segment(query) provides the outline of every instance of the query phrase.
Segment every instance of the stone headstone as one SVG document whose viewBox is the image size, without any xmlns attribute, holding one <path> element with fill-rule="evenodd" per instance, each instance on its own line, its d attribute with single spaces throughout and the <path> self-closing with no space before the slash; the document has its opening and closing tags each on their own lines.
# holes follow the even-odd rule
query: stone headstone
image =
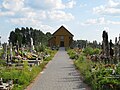
<svg viewBox="0 0 120 90">
<path fill-rule="evenodd" d="M 33 39 L 34 38 L 30 38 L 31 42 L 31 46 L 30 44 L 31 48 L 31 52 L 35 51 L 34 50 Z"/>
<path fill-rule="evenodd" d="M 7 57 L 7 43 L 5 43 L 3 44 L 3 48 L 4 54 L 3 55 L 3 59 L 6 59 Z"/>
<path fill-rule="evenodd" d="M 17 40 L 16 47 L 18 53 L 19 50 L 19 44 Z"/>
<path fill-rule="evenodd" d="M 113 48 L 113 44 L 111 39 L 109 45 L 110 43 L 110 56 L 113 57 L 114 53 Z"/>
<path fill-rule="evenodd" d="M 118 57 L 118 43 L 117 38 L 116 36 L 115 40 L 114 53 L 115 59 L 115 63 L 117 63 L 118 59 L 117 61 Z"/>
<path fill-rule="evenodd" d="M 8 65 L 9 62 L 9 55 L 7 53 L 7 58 L 6 61 Z"/>
<path fill-rule="evenodd" d="M 104 55 L 107 57 L 109 57 L 109 48 L 108 37 L 108 33 L 105 31 L 103 31 L 103 36 L 102 34 L 103 40 L 103 45 Z"/>
<path fill-rule="evenodd" d="M 25 56 L 23 55 L 25 46 L 22 46 L 21 48 L 22 56 Z"/>
<path fill-rule="evenodd" d="M 0 85 L 3 85 L 3 81 L 1 77 L 0 80 Z"/>
<path fill-rule="evenodd" d="M 118 48 L 119 52 L 118 51 L 119 54 L 119 63 L 120 61 L 120 34 L 119 36 L 118 46 L 119 50 Z"/>
<path fill-rule="evenodd" d="M 110 57 L 109 59 L 110 55 L 109 45 L 108 38 L 108 33 L 105 31 L 104 30 L 102 35 L 103 41 L 103 54 L 105 61 L 104 59 L 105 63 L 110 63 Z"/>
<path fill-rule="evenodd" d="M 13 54 L 12 49 L 12 43 L 10 41 L 10 61 L 12 61 Z"/>
<path fill-rule="evenodd" d="M 17 57 L 18 53 L 18 52 L 16 48 L 15 48 L 14 52 L 15 50 L 15 54 Z"/>
<path fill-rule="evenodd" d="M 34 39 L 30 38 L 31 42 L 31 47 L 33 44 L 33 40 Z"/>
</svg>

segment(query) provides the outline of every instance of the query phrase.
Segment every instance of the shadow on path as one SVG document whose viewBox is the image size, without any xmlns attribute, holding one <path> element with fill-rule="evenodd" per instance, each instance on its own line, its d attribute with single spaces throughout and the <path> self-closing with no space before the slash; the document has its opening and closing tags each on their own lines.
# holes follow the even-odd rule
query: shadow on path
<svg viewBox="0 0 120 90">
<path fill-rule="evenodd" d="M 80 75 L 78 71 L 76 70 L 74 64 L 73 66 L 73 61 L 69 59 L 69 57 L 64 47 L 61 47 L 57 53 L 56 54 L 52 61 L 49 63 L 48 64 L 46 68 L 40 76 L 41 77 L 38 77 L 37 81 L 35 81 L 31 89 L 29 90 L 91 90 L 89 89 L 88 89 L 87 85 L 83 83 L 81 79 L 80 80 Z"/>
</svg>

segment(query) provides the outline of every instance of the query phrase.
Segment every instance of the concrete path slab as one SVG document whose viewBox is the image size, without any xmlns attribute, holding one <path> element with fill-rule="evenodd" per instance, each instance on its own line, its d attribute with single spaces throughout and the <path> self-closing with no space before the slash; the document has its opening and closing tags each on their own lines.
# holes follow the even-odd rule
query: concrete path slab
<svg viewBox="0 0 120 90">
<path fill-rule="evenodd" d="M 87 85 L 83 83 L 83 82 L 80 78 L 80 74 L 78 72 L 75 68 L 73 64 L 73 61 L 69 59 L 69 57 L 67 53 L 64 48 L 60 48 L 56 55 L 54 57 L 52 61 L 48 63 L 48 66 L 47 64 L 46 68 L 41 74 L 38 78 L 33 84 L 30 90 L 90 90 L 87 86 Z"/>
</svg>

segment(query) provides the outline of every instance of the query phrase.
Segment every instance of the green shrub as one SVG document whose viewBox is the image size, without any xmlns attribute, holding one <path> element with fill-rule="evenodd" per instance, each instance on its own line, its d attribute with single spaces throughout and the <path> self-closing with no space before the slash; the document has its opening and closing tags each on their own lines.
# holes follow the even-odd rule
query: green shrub
<svg viewBox="0 0 120 90">
<path fill-rule="evenodd" d="M 70 59 L 75 59 L 76 61 L 79 57 L 73 49 L 67 49 L 67 51 L 70 57 Z"/>
<path fill-rule="evenodd" d="M 96 48 L 94 49 L 91 47 L 86 47 L 83 52 L 85 52 L 83 53 L 87 56 L 88 55 L 99 54 L 100 53 L 100 49 Z"/>
<path fill-rule="evenodd" d="M 88 48 L 84 49 L 84 54 L 81 54 L 78 59 L 74 61 L 74 63 L 76 67 L 80 72 L 80 73 L 83 77 L 84 78 L 84 82 L 85 82 L 90 85 L 92 90 L 120 90 L 120 79 L 119 81 L 120 77 L 120 62 L 117 66 L 115 70 L 115 74 L 112 74 L 112 67 L 105 67 L 105 65 L 101 63 L 97 63 L 90 61 L 92 60 L 87 60 L 86 56 L 87 54 L 91 55 L 93 54 L 97 54 L 101 51 L 98 49 L 97 49 Z M 119 76 L 116 76 L 117 75 Z"/>
<path fill-rule="evenodd" d="M 38 45 L 40 46 L 35 46 L 36 51 L 39 52 L 44 52 L 45 50 L 45 46 L 43 45 Z"/>
<path fill-rule="evenodd" d="M 119 61 L 116 71 L 116 73 L 120 75 L 120 63 Z"/>
<path fill-rule="evenodd" d="M 83 76 L 87 76 L 87 78 L 84 80 L 86 81 L 91 78 L 88 77 L 91 76 L 90 72 L 91 68 L 91 66 L 92 62 L 88 60 L 86 60 L 85 56 L 80 56 L 78 60 L 75 61 L 76 68 L 77 67 L 80 71 L 80 72 Z"/>
<path fill-rule="evenodd" d="M 6 60 L 4 60 L 0 59 L 0 66 L 5 66 L 6 64 Z"/>
<path fill-rule="evenodd" d="M 92 55 L 93 53 L 93 48 L 89 47 L 86 47 L 83 52 L 86 54 L 84 55 Z"/>
<path fill-rule="evenodd" d="M 93 50 L 93 54 L 99 54 L 100 53 L 100 49 L 96 48 Z"/>
<path fill-rule="evenodd" d="M 115 75 L 111 76 L 112 74 L 112 70 L 111 72 L 110 68 L 105 68 L 104 65 L 97 63 L 92 63 L 91 61 L 87 60 L 82 56 L 77 60 L 76 59 L 75 64 L 78 69 L 83 77 L 84 77 L 84 81 L 88 84 L 91 85 L 92 89 L 93 90 L 118 90 L 120 89 L 119 85 L 120 87 L 120 83 L 119 79 L 115 78 L 116 77 Z M 94 67 L 95 71 L 91 71 L 92 67 Z M 106 89 L 106 87 L 109 87 L 109 89 Z M 115 70 L 118 72 L 120 71 Z M 119 73 L 118 75 L 120 75 Z"/>
</svg>

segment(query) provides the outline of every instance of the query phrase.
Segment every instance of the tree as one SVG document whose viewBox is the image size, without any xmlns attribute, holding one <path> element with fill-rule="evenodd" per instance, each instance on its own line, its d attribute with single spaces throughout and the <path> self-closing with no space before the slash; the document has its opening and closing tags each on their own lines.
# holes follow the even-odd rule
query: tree
<svg viewBox="0 0 120 90">
<path fill-rule="evenodd" d="M 45 35 L 41 30 L 33 29 L 31 26 L 30 28 L 26 27 L 27 28 L 22 27 L 21 29 L 17 28 L 15 28 L 15 31 L 11 31 L 10 34 L 9 41 L 12 42 L 13 46 L 16 45 L 16 44 L 18 40 L 19 46 L 24 45 L 30 45 L 30 38 L 33 38 L 33 44 L 35 45 L 39 45 L 41 42 L 43 45 L 47 45 L 48 40 L 52 37 L 52 34 L 49 32 L 48 31 Z"/>
<path fill-rule="evenodd" d="M 16 40 L 16 36 L 14 31 L 12 31 L 11 33 L 10 31 L 9 42 L 11 42 L 13 46 L 14 45 L 15 45 Z"/>
</svg>

